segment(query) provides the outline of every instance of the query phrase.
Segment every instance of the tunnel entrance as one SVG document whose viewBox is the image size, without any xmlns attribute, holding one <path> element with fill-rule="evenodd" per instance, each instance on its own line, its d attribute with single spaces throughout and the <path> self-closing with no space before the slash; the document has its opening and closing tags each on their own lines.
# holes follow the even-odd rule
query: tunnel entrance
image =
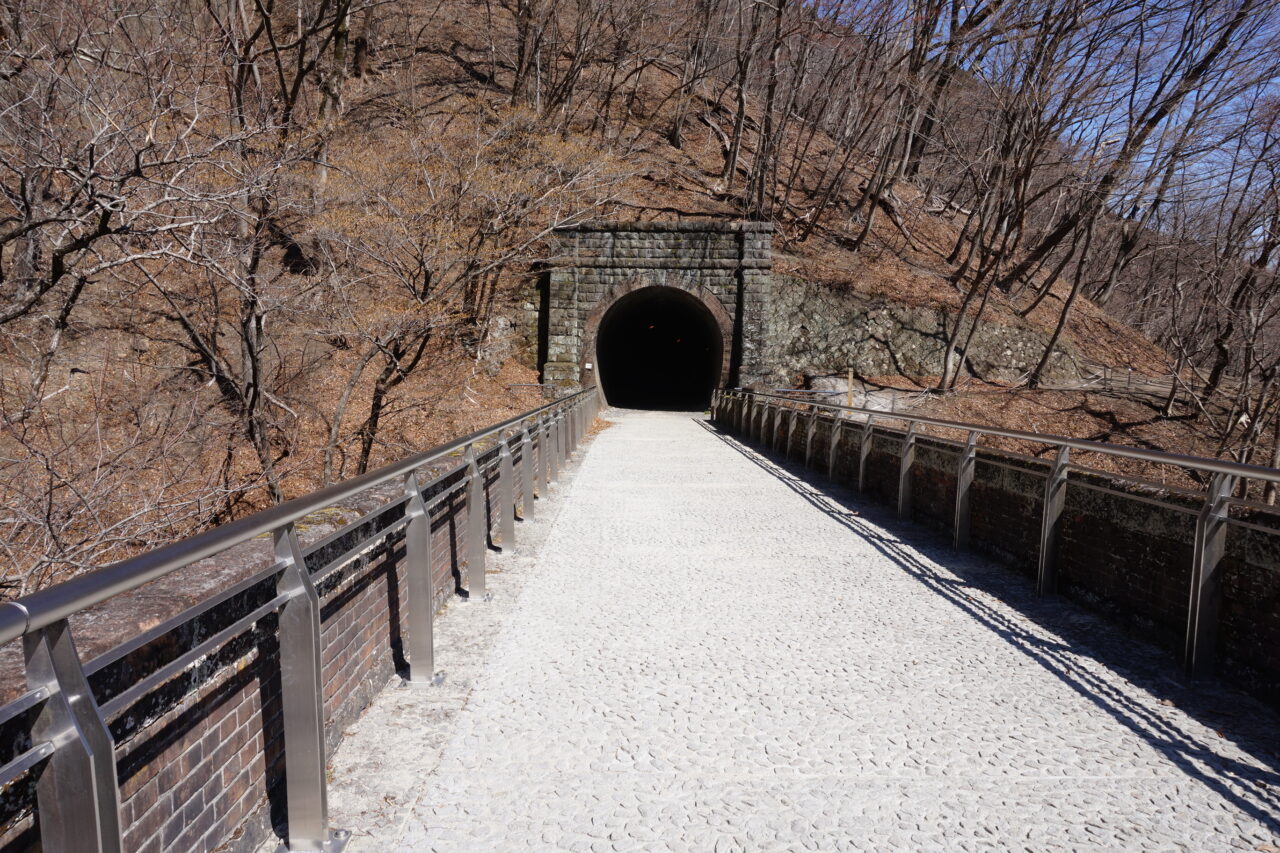
<svg viewBox="0 0 1280 853">
<path fill-rule="evenodd" d="M 724 345 L 722 333 L 712 313 L 694 296 L 677 288 L 656 286 L 633 291 L 614 302 L 601 319 L 596 338 L 596 356 L 602 389 L 609 405 L 628 408 L 685 411 L 706 410 L 721 372 Z"/>
</svg>

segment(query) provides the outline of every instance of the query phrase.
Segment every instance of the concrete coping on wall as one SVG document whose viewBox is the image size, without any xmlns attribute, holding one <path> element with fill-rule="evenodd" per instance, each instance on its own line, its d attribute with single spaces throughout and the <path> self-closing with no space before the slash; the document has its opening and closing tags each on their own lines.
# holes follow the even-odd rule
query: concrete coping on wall
<svg viewBox="0 0 1280 853">
<path fill-rule="evenodd" d="M 558 256 L 545 260 L 542 265 L 550 267 L 605 268 L 626 270 L 631 269 L 681 269 L 759 270 L 768 271 L 772 269 L 772 261 L 768 259 L 745 258 L 741 259 L 714 259 L 691 257 L 687 258 L 659 259 L 635 258 Z"/>
<path fill-rule="evenodd" d="M 595 221 L 573 226 L 565 226 L 554 229 L 555 233 L 589 232 L 647 232 L 652 233 L 675 232 L 745 233 L 771 233 L 775 231 L 775 225 L 767 222 L 708 220 L 672 220 L 668 221 L 621 221 L 617 222 Z"/>
</svg>

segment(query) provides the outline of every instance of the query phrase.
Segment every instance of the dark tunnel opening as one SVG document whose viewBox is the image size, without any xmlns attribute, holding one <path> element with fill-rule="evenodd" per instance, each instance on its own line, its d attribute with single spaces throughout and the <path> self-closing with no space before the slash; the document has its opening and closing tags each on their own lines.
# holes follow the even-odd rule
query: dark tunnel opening
<svg viewBox="0 0 1280 853">
<path fill-rule="evenodd" d="M 602 319 L 597 333 L 596 354 L 601 385 L 609 405 L 627 408 L 683 411 L 706 410 L 720 373 L 723 350 L 722 334 L 711 312 L 692 295 L 670 287 L 649 287 L 627 294 L 610 307 Z"/>
</svg>

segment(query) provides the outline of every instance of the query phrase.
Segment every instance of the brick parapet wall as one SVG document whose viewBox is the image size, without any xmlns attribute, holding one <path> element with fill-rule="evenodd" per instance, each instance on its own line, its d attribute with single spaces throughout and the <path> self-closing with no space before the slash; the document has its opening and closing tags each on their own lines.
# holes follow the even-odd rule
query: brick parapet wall
<svg viewBox="0 0 1280 853">
<path fill-rule="evenodd" d="M 274 610 L 108 720 L 115 743 L 125 849 L 142 853 L 174 853 L 217 849 L 240 853 L 254 850 L 284 821 L 283 742 L 276 615 Z M 273 598 L 277 574 L 265 571 L 275 562 L 270 542 L 260 539 L 236 546 L 71 620 L 85 662 L 218 591 L 247 583 L 237 594 L 89 677 L 97 700 L 102 704 Z M 409 630 L 402 533 L 397 532 L 336 568 L 319 582 L 325 739 L 331 753 L 345 730 L 401 667 Z M 307 567 L 314 574 L 371 535 L 392 526 L 404 516 L 396 488 L 383 486 L 298 523 L 304 550 L 330 539 L 306 556 Z M 460 589 L 467 568 L 463 543 L 468 511 L 462 494 L 444 498 L 432 512 L 434 603 L 437 607 Z M 29 773 L 0 793 L 0 853 L 38 849 L 34 781 Z M 0 764 L 29 747 L 30 711 L 0 727 Z M 22 691 L 21 650 L 11 643 L 0 660 L 0 690 L 7 699 Z M 498 491 L 495 471 L 485 479 L 490 529 L 496 533 Z M 424 492 L 428 501 L 459 486 L 462 473 L 457 471 Z M 514 493 L 518 502 L 522 485 L 521 449 L 513 443 Z M 460 461 L 452 458 L 419 473 L 422 484 Z M 332 535 L 363 516 L 363 520 L 343 536 Z"/>
<path fill-rule="evenodd" d="M 1057 549 L 1057 592 L 1100 613 L 1144 639 L 1180 654 L 1186 632 L 1197 499 L 1174 492 L 1158 491 L 1100 473 L 1074 471 L 1067 490 Z M 1218 636 L 1219 672 L 1275 706 L 1280 706 L 1280 517 L 1260 512 L 1234 514 L 1240 520 L 1277 528 L 1275 534 L 1232 524 L 1227 535 L 1226 554 L 1221 564 L 1222 598 Z M 979 449 L 970 496 L 970 548 L 998 559 L 1028 579 L 1036 578 L 1047 462 L 1024 456 Z M 919 435 L 911 477 L 911 520 L 949 534 L 954 528 L 956 473 L 962 449 L 957 443 Z M 876 424 L 866 472 L 866 496 L 878 502 L 896 506 L 904 430 Z M 856 488 L 862 423 L 845 420 L 835 450 L 835 480 Z M 809 418 L 804 416 L 787 444 L 786 416 L 767 432 L 769 448 L 785 448 L 792 460 L 804 460 Z M 810 464 L 815 473 L 828 471 L 832 419 L 821 417 L 814 432 Z M 729 417 L 718 420 L 722 428 L 736 432 L 736 421 Z"/>
</svg>

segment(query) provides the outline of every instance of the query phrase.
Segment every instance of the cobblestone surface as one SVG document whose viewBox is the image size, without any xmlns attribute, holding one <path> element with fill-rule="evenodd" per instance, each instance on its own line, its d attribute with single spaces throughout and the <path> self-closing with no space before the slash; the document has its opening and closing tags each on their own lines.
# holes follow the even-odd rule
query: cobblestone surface
<svg viewBox="0 0 1280 853">
<path fill-rule="evenodd" d="M 442 688 L 388 689 L 353 728 L 333 759 L 332 823 L 354 830 L 352 851 L 661 850 L 1280 850 L 1280 736 L 1272 712 L 1224 687 L 1182 685 L 1172 660 L 1061 602 L 1036 600 L 1027 583 L 1007 570 L 950 550 L 919 531 L 900 528 L 873 509 L 809 484 L 687 414 L 614 413 L 617 424 L 596 437 L 538 521 L 521 527 L 522 551 L 495 559 L 491 602 L 453 605 L 438 622 L 438 662 L 448 673 Z"/>
</svg>

